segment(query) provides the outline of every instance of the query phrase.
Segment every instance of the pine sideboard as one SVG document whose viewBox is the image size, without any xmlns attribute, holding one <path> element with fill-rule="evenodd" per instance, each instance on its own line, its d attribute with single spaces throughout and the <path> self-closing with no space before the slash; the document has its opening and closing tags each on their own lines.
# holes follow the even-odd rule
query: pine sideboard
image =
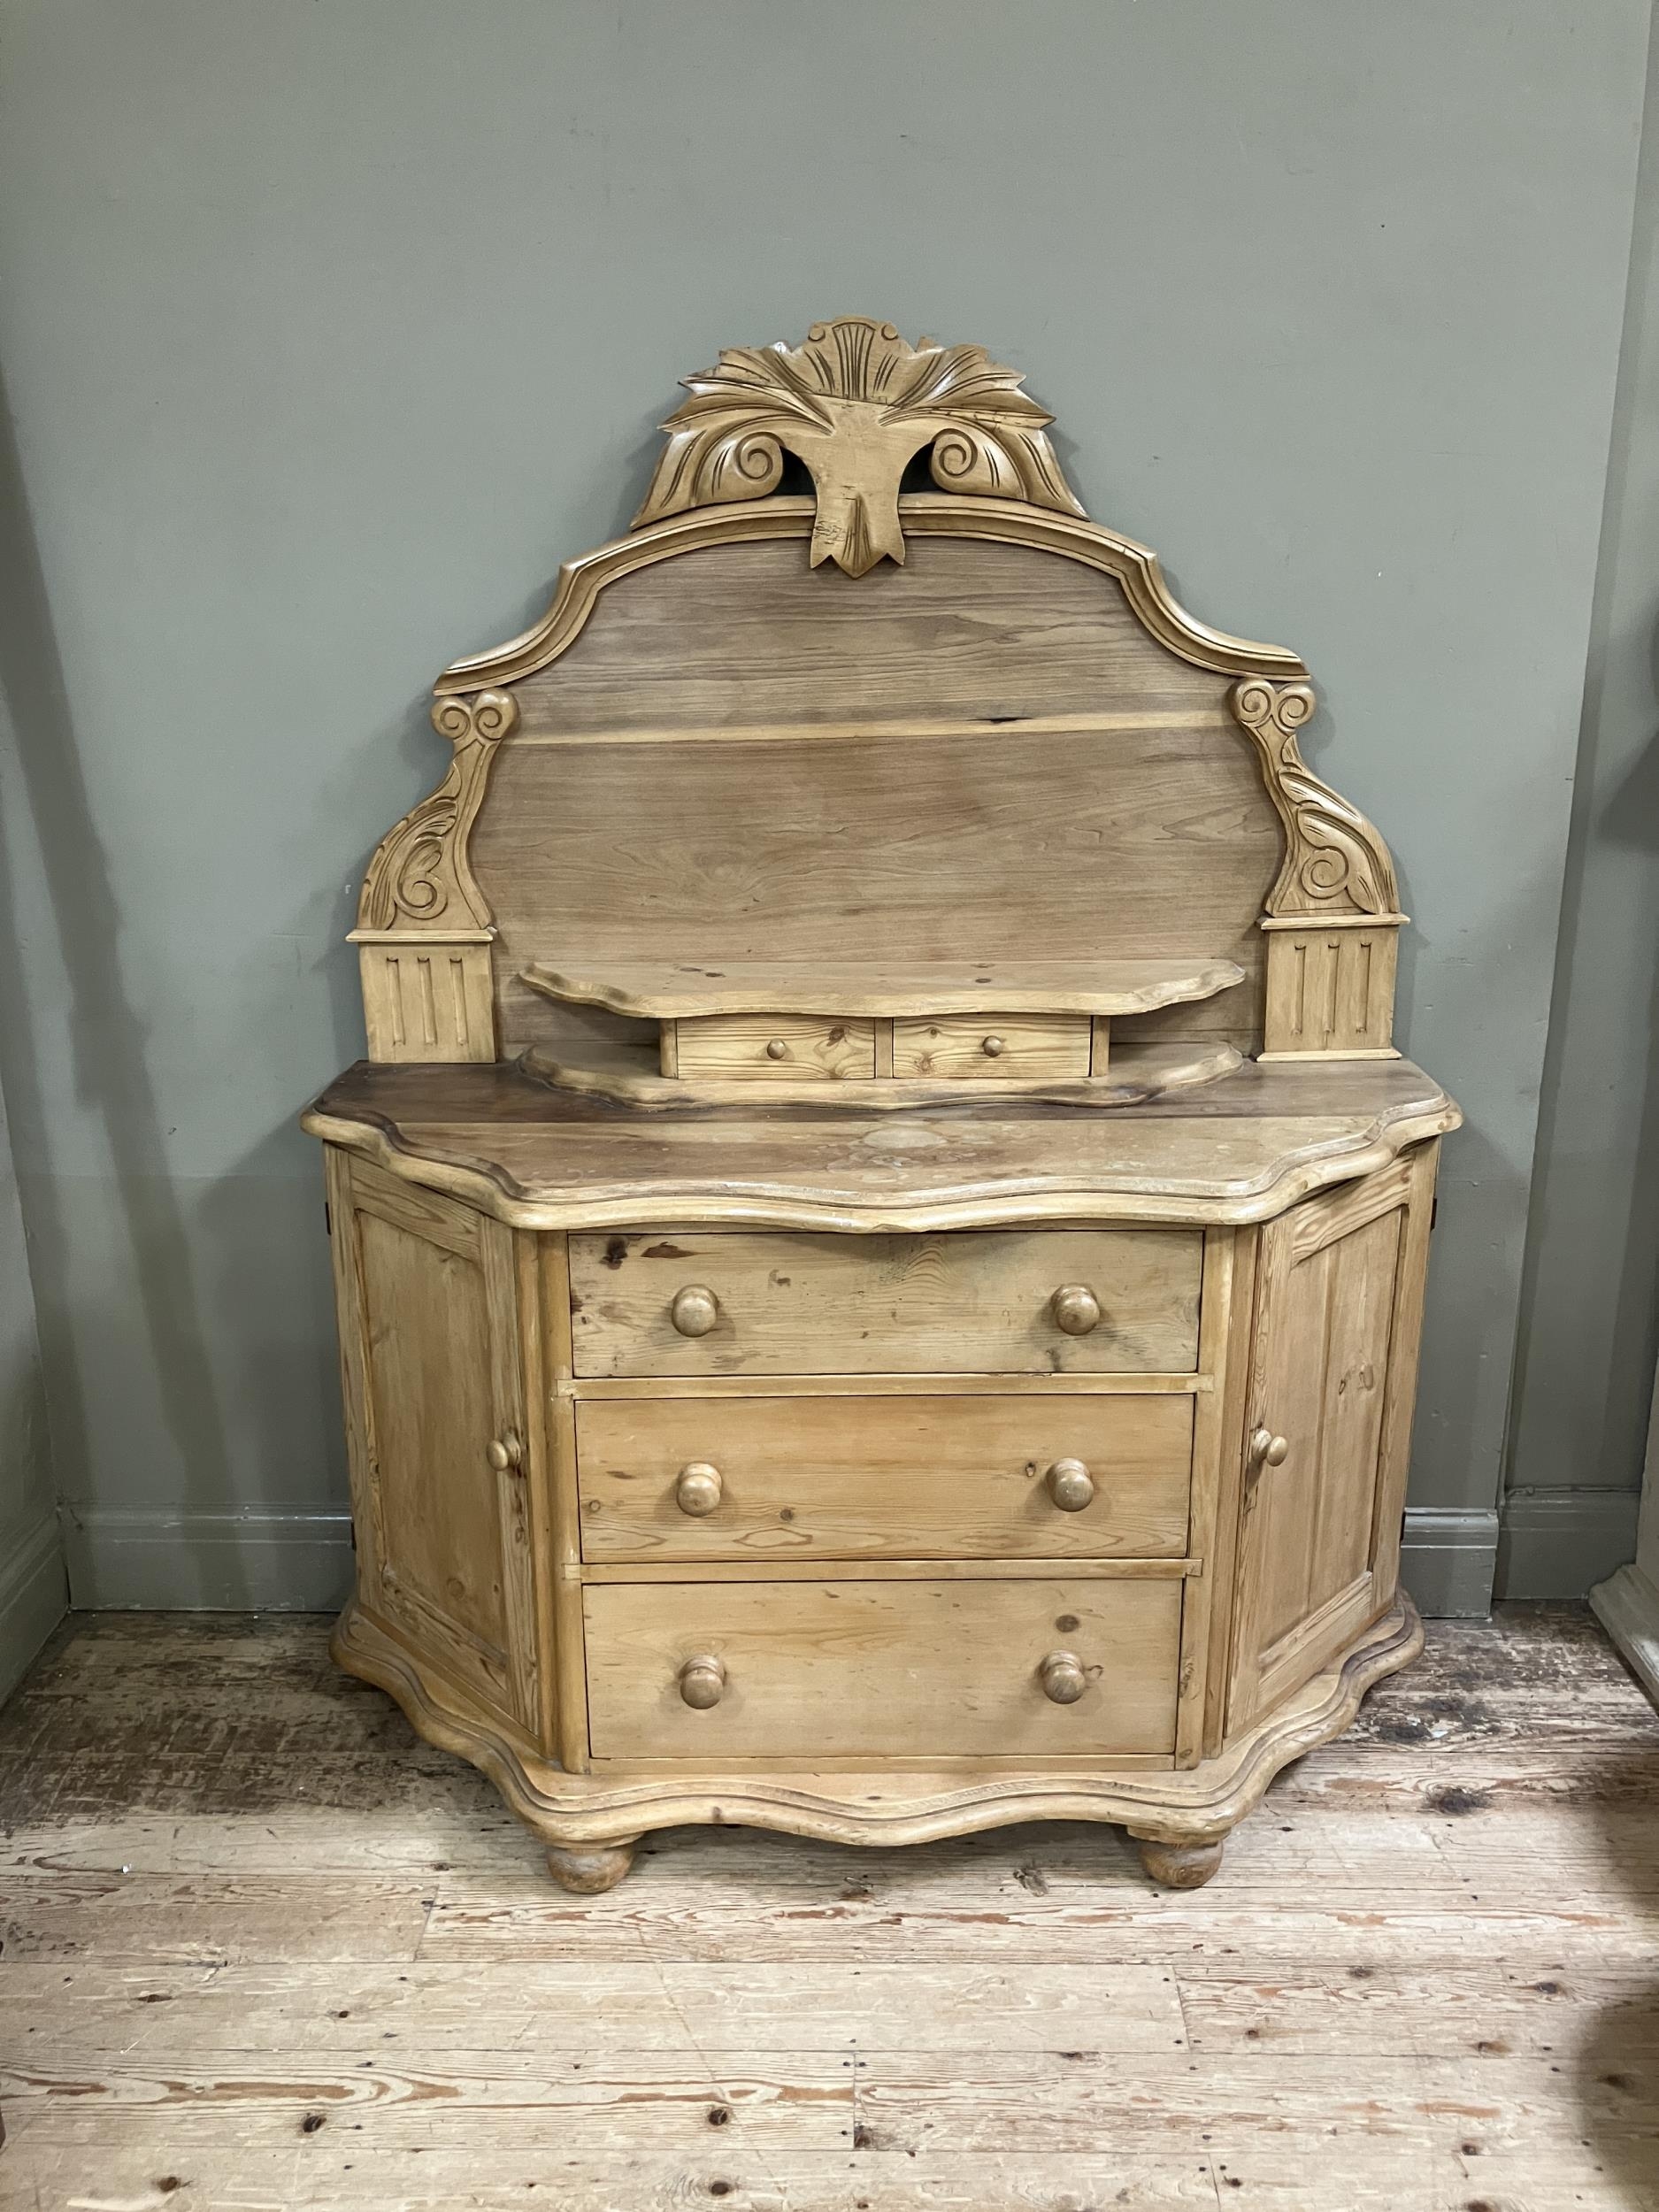
<svg viewBox="0 0 1659 2212">
<path fill-rule="evenodd" d="M 1039 1817 L 1121 1823 L 1158 1881 L 1199 1884 L 1281 1765 L 1347 1725 L 1366 1688 L 1421 1643 L 1397 1568 L 1438 1149 L 1458 1110 L 1392 1042 L 1399 896 L 1382 838 L 1307 767 L 1297 740 L 1315 696 L 1295 655 L 1215 632 L 1179 608 L 1149 552 L 1084 517 L 1019 378 L 973 346 L 908 345 L 890 326 L 848 317 L 792 347 L 733 349 L 694 379 L 632 533 L 565 567 L 542 622 L 440 678 L 432 718 L 453 749 L 448 775 L 382 842 L 365 878 L 357 931 L 370 1052 L 305 1117 L 325 1147 L 357 1549 L 357 1591 L 334 1637 L 340 1663 L 396 1695 L 421 1734 L 482 1767 L 572 1890 L 608 1888 L 646 1832 L 687 1823 L 750 1824 L 856 1843 L 910 1842 Z"/>
</svg>

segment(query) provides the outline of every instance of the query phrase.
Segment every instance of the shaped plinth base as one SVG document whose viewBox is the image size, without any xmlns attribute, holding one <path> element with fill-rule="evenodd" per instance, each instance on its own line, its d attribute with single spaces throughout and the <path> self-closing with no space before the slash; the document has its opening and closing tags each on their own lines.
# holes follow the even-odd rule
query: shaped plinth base
<svg viewBox="0 0 1659 2212">
<path fill-rule="evenodd" d="M 842 1844 L 893 1845 L 926 1842 L 1033 1820 L 1094 1821 L 1122 1826 L 1137 1837 L 1148 1875 L 1172 1886 L 1198 1886 L 1217 1870 L 1225 1836 L 1260 1801 L 1275 1772 L 1347 1727 L 1371 1684 L 1409 1663 L 1422 1647 L 1423 1630 L 1403 1594 L 1325 1668 L 1208 1760 L 1185 1770 L 1057 1768 L 976 1777 L 947 1771 L 761 1770 L 656 1770 L 595 1775 L 568 1771 L 538 1756 L 495 1717 L 464 1701 L 440 1669 L 429 1669 L 358 1602 L 348 1607 L 332 1641 L 334 1659 L 350 1672 L 395 1694 L 422 1736 L 480 1766 L 542 1843 L 554 1879 L 577 1893 L 601 1893 L 626 1874 L 641 1833 L 688 1824 L 769 1828 Z"/>
<path fill-rule="evenodd" d="M 580 1894 L 600 1894 L 617 1886 L 631 1870 L 638 1837 L 626 1841 L 583 1848 L 548 1847 L 546 1855 L 549 1870 L 555 1881 L 569 1892 Z"/>
<path fill-rule="evenodd" d="M 1136 1839 L 1143 1866 L 1149 1878 L 1161 1886 L 1185 1890 L 1197 1888 L 1208 1883 L 1220 1868 L 1225 1839 L 1185 1844 L 1173 1844 L 1144 1838 Z"/>
</svg>

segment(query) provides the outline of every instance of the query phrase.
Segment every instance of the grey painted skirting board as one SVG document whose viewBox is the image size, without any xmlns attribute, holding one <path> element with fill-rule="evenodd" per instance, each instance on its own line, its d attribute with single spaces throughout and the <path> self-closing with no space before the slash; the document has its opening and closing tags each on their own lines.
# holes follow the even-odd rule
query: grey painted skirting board
<svg viewBox="0 0 1659 2212">
<path fill-rule="evenodd" d="M 65 1509 L 71 1601 L 79 1609 L 334 1610 L 344 1602 L 353 1581 L 349 1518 L 344 1513 L 211 1513 L 165 1509 L 129 1510 Z"/>
<path fill-rule="evenodd" d="M 1590 1602 L 1598 1617 L 1655 1704 L 1659 1706 L 1659 1590 L 1638 1565 L 1631 1563 L 1591 1591 Z"/>
<path fill-rule="evenodd" d="M 344 1513 L 233 1515 L 161 1509 L 88 1510 L 65 1516 L 71 1594 L 76 1607 L 238 1609 L 330 1609 L 344 1601 L 351 1582 L 350 1522 Z M 1415 1507 L 1406 1516 L 1402 1556 L 1402 1578 L 1422 1613 L 1432 1617 L 1480 1617 L 1489 1611 L 1496 1569 L 1499 1595 L 1520 1598 L 1579 1598 L 1634 1553 L 1637 1499 L 1632 1492 L 1515 1493 L 1506 1503 L 1502 1532 L 1496 1511 Z M 0 1590 L 19 1580 L 15 1566 Z"/>
<path fill-rule="evenodd" d="M 227 1515 L 158 1509 L 145 1511 L 89 1510 L 66 1517 L 72 1601 L 79 1608 L 333 1610 L 349 1594 L 352 1572 L 349 1517 L 342 1514 Z M 1489 1609 L 1499 1526 L 1496 1513 L 1416 1508 L 1408 1513 L 1402 1559 L 1402 1579 L 1422 1612 L 1432 1617 L 1482 1617 Z"/>
<path fill-rule="evenodd" d="M 1495 1510 L 1418 1507 L 1407 1509 L 1401 1556 L 1401 1578 L 1423 1616 L 1438 1618 L 1483 1618 L 1490 1612 L 1499 1540 L 1499 1517 Z"/>
<path fill-rule="evenodd" d="M 0 1569 L 0 1701 L 8 1696 L 66 1610 L 68 1601 L 63 1545 L 56 1512 L 48 1514 L 24 1535 Z"/>
<path fill-rule="evenodd" d="M 1499 1597 L 1512 1599 L 1581 1599 L 1635 1554 L 1640 1496 L 1635 1491 L 1578 1489 L 1568 1491 L 1517 1490 L 1508 1494 L 1503 1508 L 1496 1586 Z"/>
</svg>

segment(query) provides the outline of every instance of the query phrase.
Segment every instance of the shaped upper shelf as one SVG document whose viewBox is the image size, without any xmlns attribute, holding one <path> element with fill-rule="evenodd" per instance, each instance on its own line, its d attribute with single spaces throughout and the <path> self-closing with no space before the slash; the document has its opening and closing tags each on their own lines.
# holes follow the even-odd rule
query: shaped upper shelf
<svg viewBox="0 0 1659 2212">
<path fill-rule="evenodd" d="M 730 963 L 665 966 L 595 960 L 565 970 L 537 963 L 522 971 L 523 983 L 553 1000 L 596 1005 L 637 1018 L 673 1021 L 743 1014 L 804 1014 L 845 1018 L 924 1018 L 934 1015 L 1039 1013 L 1113 1017 L 1143 1013 L 1169 1004 L 1208 999 L 1244 981 L 1244 971 L 1233 962 L 1175 957 L 1079 962 L 1048 960 L 899 964 Z"/>
</svg>

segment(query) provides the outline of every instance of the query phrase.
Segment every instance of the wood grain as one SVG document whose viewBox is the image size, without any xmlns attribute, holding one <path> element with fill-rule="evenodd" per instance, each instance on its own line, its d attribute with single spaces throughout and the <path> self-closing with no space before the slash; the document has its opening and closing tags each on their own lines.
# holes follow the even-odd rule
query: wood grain
<svg viewBox="0 0 1659 2212">
<path fill-rule="evenodd" d="M 1433 1162 L 1424 1155 L 1422 1177 L 1404 1160 L 1363 1183 L 1316 1199 L 1269 1225 L 1262 1233 L 1247 1437 L 1279 1439 L 1265 1455 L 1247 1447 L 1229 1725 L 1247 1724 L 1315 1669 L 1390 1599 L 1396 1564 Z M 1397 1342 L 1403 1382 L 1392 1383 Z"/>
<path fill-rule="evenodd" d="M 549 998 L 597 1004 L 623 1015 L 652 1019 L 718 1014 L 781 1012 L 895 1017 L 969 1014 L 994 1006 L 1021 1013 L 1131 1014 L 1217 995 L 1243 981 L 1243 973 L 1229 963 L 1148 958 L 1087 964 L 1056 958 L 969 963 L 942 959 L 910 966 L 897 956 L 861 965 L 827 957 L 787 965 L 776 962 L 614 964 L 591 976 L 533 964 L 520 979 Z"/>
<path fill-rule="evenodd" d="M 1471 2199 L 1565 2212 L 1630 2212 L 1651 2198 L 1658 2043 L 1659 1720 L 1581 1611 L 1509 1608 L 1493 1623 L 1433 1623 L 1423 1665 L 1379 1686 L 1359 1727 L 1285 1771 L 1210 1889 L 1148 1898 L 1123 1839 L 1096 1827 L 1034 1826 L 898 1852 L 715 1829 L 648 1839 L 629 1885 L 591 1901 L 561 1896 L 484 1779 L 416 1744 L 389 1701 L 333 1672 L 323 1622 L 303 1617 L 80 1616 L 0 1716 L 0 1898 L 27 1947 L 0 1952 L 5 2193 L 49 2212 L 95 2200 L 378 2212 L 523 2206 L 551 2189 L 576 2212 L 680 2200 L 759 2212 L 930 2212 L 941 2200 L 1049 2212 L 1062 2200 L 1191 2207 L 1256 2197 L 1279 2212 L 1465 2212 Z"/>
<path fill-rule="evenodd" d="M 631 1226 L 639 1220 L 753 1222 L 822 1230 L 930 1229 L 1048 1219 L 1125 1218 L 1201 1222 L 1263 1220 L 1310 1192 L 1386 1165 L 1410 1144 L 1457 1127 L 1462 1115 L 1440 1087 L 1408 1062 L 1253 1065 L 1205 1091 L 1094 1116 L 1002 1099 L 893 1119 L 832 1109 L 672 1112 L 652 1118 L 648 1138 L 611 1103 L 561 1094 L 510 1067 L 375 1067 L 362 1063 L 334 1082 L 303 1119 L 311 1133 L 363 1154 L 393 1177 L 459 1196 L 520 1228 Z"/>
<path fill-rule="evenodd" d="M 675 1074 L 680 1080 L 698 1084 L 703 1079 L 746 1075 L 752 1079 L 831 1082 L 855 1077 L 875 1078 L 874 1024 L 870 1020 L 790 1011 L 683 1018 L 676 1020 Z"/>
<path fill-rule="evenodd" d="M 979 1014 L 895 1020 L 894 1026 L 895 1076 L 975 1082 L 1010 1082 L 1087 1077 L 1091 1070 L 1091 1029 L 1087 1018 L 1023 1014 L 1002 1010 Z"/>
<path fill-rule="evenodd" d="M 497 1223 L 355 1163 L 334 1185 L 333 1223 L 339 1268 L 348 1434 L 357 1517 L 366 1532 L 361 1588 L 384 1617 L 496 1710 L 540 1736 L 540 1684 L 522 1347 L 521 1307 L 511 1233 Z"/>
<path fill-rule="evenodd" d="M 586 1560 L 803 1560 L 876 1554 L 918 1559 L 1181 1555 L 1186 1547 L 1193 1401 L 1189 1396 L 1033 1398 L 912 1396 L 839 1400 L 831 1409 L 811 1397 L 585 1402 L 578 1409 L 582 1548 Z M 693 1460 L 715 1463 L 721 1485 L 719 1504 L 705 1517 L 688 1517 L 674 1499 L 679 1471 Z M 1048 1487 L 1048 1469 L 1069 1455 L 1088 1463 L 1095 1494 L 1082 1511 L 1061 1511 Z"/>
<path fill-rule="evenodd" d="M 868 1114 L 954 1107 L 968 1102 L 964 1074 L 989 1073 L 1002 1096 L 1100 1109 L 1137 1104 L 1220 1080 L 1241 1068 L 1240 1051 L 1225 1040 L 1207 1036 L 1125 1043 L 1106 1062 L 1103 1020 L 1094 1020 L 1090 1048 L 1054 1050 L 1055 1025 L 1023 1017 L 997 1018 L 1005 1044 L 1021 1028 L 1037 1050 L 1000 1073 L 980 1057 L 988 1021 L 956 1034 L 968 1049 L 949 1054 L 955 1064 L 933 1073 L 920 1073 L 907 1042 L 908 1071 L 893 1067 L 896 1031 L 935 1028 L 878 1018 L 873 1024 L 873 1076 L 851 1067 L 838 1076 L 834 1103 Z M 762 1095 L 750 1087 L 757 1077 L 764 1078 L 767 1105 L 819 1105 L 829 1099 L 818 1071 L 770 1064 L 770 1050 L 712 1071 L 680 1069 L 680 1033 L 700 1024 L 663 1023 L 657 1047 L 641 1038 L 589 1040 L 572 1048 L 572 1057 L 554 1048 L 528 1047 L 517 1064 L 565 1093 L 608 1100 L 654 1112 L 719 1105 L 756 1106 Z M 769 1018 L 742 1033 L 764 1048 L 784 1030 L 780 1018 Z M 822 1027 L 811 1023 L 803 1033 L 822 1037 Z"/>
<path fill-rule="evenodd" d="M 1194 1365 L 1202 1240 L 1191 1231 L 1105 1229 L 865 1239 L 645 1231 L 570 1240 L 575 1358 L 579 1374 L 852 1373 L 862 1371 L 1177 1371 Z M 1066 1335 L 1050 1311 L 1054 1292 L 1069 1282 L 1092 1285 L 1103 1311 L 1101 1325 L 1087 1335 Z M 684 1285 L 707 1285 L 718 1297 L 717 1324 L 708 1333 L 688 1338 L 675 1330 L 670 1308 Z"/>
<path fill-rule="evenodd" d="M 1179 1585 L 1164 1582 L 908 1582 L 725 1584 L 716 1594 L 692 1584 L 588 1587 L 589 1697 L 594 1761 L 790 1759 L 809 1743 L 821 1757 L 841 1758 L 1127 1756 L 1168 1753 L 1173 1740 Z M 691 1653 L 714 1653 L 726 1665 L 726 1691 L 710 1710 L 691 1710 L 681 1701 L 675 1677 Z M 1038 1673 L 1044 1655 L 1061 1646 L 1079 1655 L 1089 1686 L 1075 1704 L 1057 1705 L 1043 1694 Z"/>
</svg>

